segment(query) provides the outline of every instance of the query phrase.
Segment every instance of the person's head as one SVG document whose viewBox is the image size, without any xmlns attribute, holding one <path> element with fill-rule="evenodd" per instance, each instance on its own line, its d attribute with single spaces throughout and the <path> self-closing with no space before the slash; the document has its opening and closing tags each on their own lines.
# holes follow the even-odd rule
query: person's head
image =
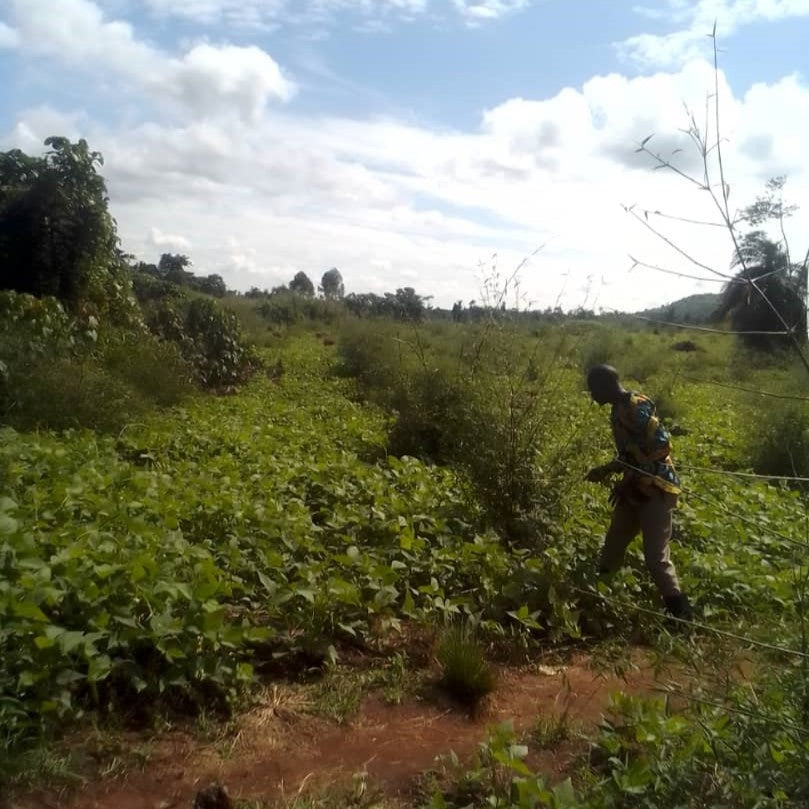
<svg viewBox="0 0 809 809">
<path fill-rule="evenodd" d="M 590 368 L 587 374 L 587 384 L 594 401 L 601 405 L 609 403 L 615 403 L 623 393 L 623 389 L 620 383 L 617 370 L 609 365 L 601 364 Z"/>
</svg>

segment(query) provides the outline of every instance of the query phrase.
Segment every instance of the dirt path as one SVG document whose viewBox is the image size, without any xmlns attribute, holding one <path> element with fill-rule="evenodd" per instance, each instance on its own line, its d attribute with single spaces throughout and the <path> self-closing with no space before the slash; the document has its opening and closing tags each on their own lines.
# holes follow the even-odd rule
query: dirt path
<svg viewBox="0 0 809 809">
<path fill-rule="evenodd" d="M 611 692 L 618 690 L 637 694 L 651 690 L 655 677 L 647 664 L 621 678 L 600 676 L 582 657 L 556 669 L 504 670 L 497 690 L 483 715 L 472 719 L 452 707 L 415 701 L 392 707 L 373 695 L 366 698 L 357 717 L 345 727 L 297 712 L 276 693 L 263 705 L 242 717 L 238 731 L 227 740 L 206 744 L 186 733 L 173 732 L 158 740 L 144 771 L 129 773 L 125 780 L 93 782 L 67 800 L 39 795 L 34 803 L 20 803 L 20 808 L 53 807 L 78 809 L 188 809 L 197 790 L 215 780 L 226 784 L 233 798 L 258 801 L 296 793 L 303 783 L 312 787 L 350 780 L 353 774 L 363 771 L 390 796 L 407 796 L 419 774 L 433 766 L 437 756 L 453 751 L 463 758 L 472 754 L 486 735 L 487 725 L 512 719 L 517 730 L 530 728 L 539 717 L 567 713 L 570 719 L 591 728 L 601 716 Z M 565 744 L 542 755 L 540 765 L 550 777 L 563 774 L 576 752 L 575 745 Z"/>
</svg>

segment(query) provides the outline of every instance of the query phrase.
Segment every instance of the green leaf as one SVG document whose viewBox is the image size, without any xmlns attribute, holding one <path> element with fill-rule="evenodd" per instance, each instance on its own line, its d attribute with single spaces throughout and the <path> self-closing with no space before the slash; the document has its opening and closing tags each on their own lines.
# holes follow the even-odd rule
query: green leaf
<svg viewBox="0 0 809 809">
<path fill-rule="evenodd" d="M 575 792 L 571 779 L 569 778 L 551 789 L 554 796 L 556 809 L 564 809 L 576 807 L 580 805 Z"/>
<path fill-rule="evenodd" d="M 12 605 L 12 613 L 18 617 L 31 619 L 44 622 L 47 622 L 48 618 L 42 611 L 38 605 L 31 603 L 16 603 Z"/>
</svg>

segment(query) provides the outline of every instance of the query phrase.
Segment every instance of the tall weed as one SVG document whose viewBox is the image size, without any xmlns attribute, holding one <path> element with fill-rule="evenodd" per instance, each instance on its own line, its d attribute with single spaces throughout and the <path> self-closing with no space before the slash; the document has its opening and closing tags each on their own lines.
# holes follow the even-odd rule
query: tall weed
<svg viewBox="0 0 809 809">
<path fill-rule="evenodd" d="M 809 403 L 795 401 L 770 399 L 757 407 L 756 424 L 747 432 L 746 439 L 750 462 L 754 470 L 761 474 L 809 477 Z"/>
<path fill-rule="evenodd" d="M 391 409 L 394 417 L 388 448 L 395 454 L 405 454 L 451 465 L 463 472 L 492 523 L 509 534 L 526 520 L 534 523 L 535 533 L 554 519 L 563 499 L 564 482 L 580 462 L 577 448 L 583 439 L 582 420 L 575 415 L 581 404 L 559 395 L 564 382 L 573 377 L 565 365 L 569 350 L 564 337 L 555 343 L 526 342 L 525 334 L 506 325 L 458 327 L 451 332 L 424 332 L 414 327 L 405 332 L 390 323 L 352 323 L 339 337 L 340 372 L 355 377 L 364 393 Z"/>
</svg>

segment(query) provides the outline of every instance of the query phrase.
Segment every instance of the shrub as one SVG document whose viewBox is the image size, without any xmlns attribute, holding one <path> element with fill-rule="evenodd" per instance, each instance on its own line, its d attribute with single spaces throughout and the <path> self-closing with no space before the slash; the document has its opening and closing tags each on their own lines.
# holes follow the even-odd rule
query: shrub
<svg viewBox="0 0 809 809">
<path fill-rule="evenodd" d="M 341 331 L 338 342 L 338 359 L 337 370 L 338 374 L 355 378 L 361 385 L 365 393 L 384 403 L 390 403 L 395 388 L 401 383 L 402 359 L 402 345 L 398 337 L 398 332 L 387 324 L 355 322 L 345 325 Z"/>
<path fill-rule="evenodd" d="M 446 629 L 440 641 L 437 653 L 437 659 L 441 667 L 440 685 L 454 698 L 464 704 L 474 708 L 496 687 L 496 675 L 485 659 L 485 655 L 472 630 L 464 624 L 455 624 Z"/>
<path fill-rule="evenodd" d="M 619 360 L 619 371 L 627 378 L 636 380 L 642 384 L 646 383 L 650 378 L 660 370 L 663 359 L 661 352 L 661 345 L 656 341 L 652 343 L 645 341 L 635 347 Z"/>
<path fill-rule="evenodd" d="M 183 358 L 176 344 L 161 341 L 149 334 L 117 333 L 107 339 L 101 351 L 100 361 L 109 372 L 131 385 L 139 394 L 159 406 L 175 406 L 193 392 L 193 369 Z"/>
<path fill-rule="evenodd" d="M 753 469 L 760 474 L 809 476 L 809 407 L 806 402 L 772 400 L 759 407 L 755 427 L 746 432 L 749 458 Z"/>
<path fill-rule="evenodd" d="M 617 329 L 599 326 L 593 329 L 589 337 L 583 340 L 579 348 L 580 366 L 585 373 L 591 367 L 602 364 L 618 365 L 620 357 L 625 354 L 620 337 Z"/>
<path fill-rule="evenodd" d="M 191 366 L 198 381 L 206 388 L 229 389 L 246 379 L 259 365 L 253 350 L 244 342 L 237 316 L 231 311 L 223 308 L 210 298 L 194 297 L 187 300 L 175 301 L 163 301 L 148 313 L 149 327 L 156 335 L 177 345 L 182 356 Z"/>
<path fill-rule="evenodd" d="M 67 314 L 61 304 L 53 298 L 35 298 L 29 295 L 3 291 L 0 299 L 0 419 L 17 429 L 86 427 L 104 432 L 117 431 L 128 421 L 144 413 L 149 404 L 170 405 L 177 403 L 191 390 L 189 369 L 176 348 L 138 330 L 108 332 L 93 318 L 82 319 Z"/>
<path fill-rule="evenodd" d="M 409 455 L 453 466 L 464 474 L 493 525 L 511 535 L 525 519 L 532 520 L 535 538 L 554 521 L 563 502 L 562 496 L 582 432 L 581 419 L 569 417 L 575 407 L 571 401 L 557 402 L 553 389 L 566 364 L 563 347 L 547 344 L 525 351 L 522 334 L 504 329 L 469 329 L 464 342 L 438 337 L 429 341 L 420 330 L 404 329 L 379 322 L 354 324 L 340 336 L 340 372 L 356 377 L 365 393 L 391 410 L 394 418 L 388 442 L 392 454 Z"/>
<path fill-rule="evenodd" d="M 447 463 L 465 456 L 465 444 L 469 437 L 467 425 L 474 420 L 474 404 L 472 387 L 457 375 L 450 372 L 445 368 L 428 368 L 417 370 L 402 378 L 397 388 L 392 391 L 396 417 L 389 436 L 389 450 L 396 455 L 410 455 L 441 463 Z"/>
<path fill-rule="evenodd" d="M 338 301 L 330 300 L 324 300 L 286 290 L 279 290 L 268 295 L 264 301 L 258 306 L 258 310 L 263 318 L 270 324 L 283 325 L 289 326 L 306 321 L 315 322 L 321 322 L 330 324 L 337 320 L 344 311 L 343 307 Z"/>
<path fill-rule="evenodd" d="M 123 379 L 113 375 L 91 357 L 39 358 L 26 366 L 18 366 L 9 378 L 9 386 L 14 394 L 5 398 L 6 405 L 2 414 L 3 422 L 19 430 L 42 428 L 58 430 L 82 427 L 108 433 L 118 432 L 126 423 L 144 414 L 148 409 L 148 403 L 136 390 Z"/>
<path fill-rule="evenodd" d="M 60 303 L 52 298 L 36 298 L 30 295 L 4 291 L 0 296 L 0 414 L 3 422 L 19 429 L 46 428 L 58 429 L 85 427 L 106 431 L 119 430 L 127 420 L 144 411 L 145 401 L 125 380 L 117 377 L 102 367 L 94 354 L 97 338 L 97 322 L 92 318 L 83 323 L 67 314 Z"/>
</svg>

